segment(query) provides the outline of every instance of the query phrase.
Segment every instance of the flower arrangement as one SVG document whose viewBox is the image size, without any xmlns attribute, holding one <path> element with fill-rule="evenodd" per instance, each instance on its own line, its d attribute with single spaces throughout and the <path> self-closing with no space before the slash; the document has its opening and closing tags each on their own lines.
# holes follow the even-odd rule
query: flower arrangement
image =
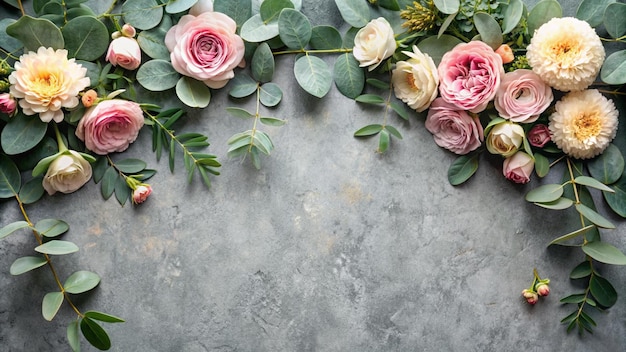
<svg viewBox="0 0 626 352">
<path fill-rule="evenodd" d="M 298 0 L 127 0 L 97 14 L 83 1 L 33 1 L 27 9 L 21 0 L 4 2 L 15 7 L 18 17 L 1 19 L 0 116 L 0 198 L 16 200 L 24 219 L 3 225 L 0 238 L 28 229 L 35 235 L 37 256 L 18 257 L 9 270 L 15 276 L 48 265 L 58 287 L 44 296 L 41 314 L 51 321 L 65 301 L 78 315 L 68 326 L 68 340 L 72 350 L 79 350 L 81 335 L 97 349 L 108 350 L 112 344 L 101 323 L 120 323 L 124 319 L 104 312 L 79 310 L 71 296 L 94 289 L 100 281 L 98 274 L 80 269 L 62 281 L 54 269 L 53 256 L 69 254 L 80 250 L 72 241 L 55 239 L 69 230 L 69 223 L 59 219 L 43 219 L 32 223 L 26 206 L 58 193 L 73 193 L 92 179 L 100 185 L 102 197 L 136 205 L 147 201 L 153 190 L 148 181 L 155 173 L 144 160 L 117 157 L 134 142 L 143 128 L 151 130 L 157 160 L 166 152 L 172 172 L 176 154 L 182 152 L 189 182 L 197 175 L 208 187 L 221 166 L 215 155 L 207 153 L 207 136 L 194 132 L 177 134 L 173 128 L 188 108 L 206 108 L 210 103 L 212 90 L 226 89 L 235 100 L 255 96 L 256 112 L 229 106 L 228 113 L 253 123 L 253 127 L 228 139 L 230 157 L 249 157 L 256 168 L 274 150 L 274 142 L 259 126 L 283 126 L 285 119 L 261 115 L 261 107 L 274 107 L 282 101 L 282 89 L 272 81 L 278 55 L 296 55 L 293 73 L 302 90 L 322 99 L 334 85 L 345 96 L 359 103 L 385 106 L 384 123 L 364 126 L 353 133 L 358 138 L 378 136 L 378 153 L 387 152 L 392 138 L 403 139 L 399 130 L 387 121 L 392 111 L 402 119 L 421 118 L 437 145 L 460 156 L 449 168 L 448 179 L 453 186 L 464 183 L 476 172 L 481 156 L 501 158 L 503 177 L 522 185 L 561 167 L 564 172 L 563 183 L 542 185 L 526 194 L 526 200 L 544 208 L 561 211 L 572 207 L 580 216 L 580 229 L 555 238 L 551 243 L 579 246 L 587 258 L 572 270 L 571 279 L 585 280 L 586 290 L 561 298 L 562 303 L 575 305 L 573 312 L 562 320 L 568 330 L 591 331 L 596 324 L 587 311 L 610 308 L 617 300 L 617 291 L 600 273 L 596 263 L 626 265 L 626 257 L 619 248 L 601 240 L 599 231 L 616 227 L 596 210 L 591 192 L 600 192 L 613 212 L 626 218 L 623 150 L 612 142 L 616 136 L 620 112 L 615 102 L 625 93 L 624 49 L 607 55 L 602 41 L 621 44 L 626 33 L 623 23 L 626 4 L 582 0 L 576 18 L 563 17 L 557 0 L 542 0 L 529 11 L 521 0 L 416 0 L 334 0 L 347 28 L 311 25 Z M 530 305 L 549 294 L 549 279 L 541 279 L 535 269 L 533 284 L 521 294 Z M 184 107 L 164 107 L 149 98 L 151 92 L 173 93 Z M 319 55 L 335 55 L 333 70 Z M 604 26 L 607 36 L 601 38 L 594 27 Z"/>
</svg>

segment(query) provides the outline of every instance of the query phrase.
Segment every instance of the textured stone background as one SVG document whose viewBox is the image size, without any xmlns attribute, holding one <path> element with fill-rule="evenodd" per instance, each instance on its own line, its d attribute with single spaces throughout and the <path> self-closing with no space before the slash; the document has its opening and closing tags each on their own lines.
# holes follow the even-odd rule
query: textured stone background
<svg viewBox="0 0 626 352">
<path fill-rule="evenodd" d="M 226 158 L 228 137 L 251 127 L 247 122 L 228 116 L 224 108 L 235 105 L 253 108 L 253 101 L 232 102 L 224 90 L 215 92 L 209 109 L 190 111 L 182 130 L 203 131 L 210 136 L 211 149 L 223 161 L 222 175 L 213 179 L 213 187 L 207 191 L 197 180 L 188 185 L 180 159 L 175 174 L 170 174 L 164 161 L 157 163 L 149 148 L 151 135 L 147 130 L 128 152 L 113 158 L 140 157 L 160 171 L 151 181 L 156 190 L 147 202 L 139 207 L 120 207 L 114 200 L 100 201 L 99 186 L 92 183 L 73 195 L 50 197 L 27 209 L 32 219 L 62 218 L 72 226 L 65 238 L 79 244 L 80 252 L 54 259 L 62 278 L 79 269 L 95 271 L 103 278 L 97 290 L 76 298 L 81 310 L 101 310 L 127 319 L 125 324 L 107 324 L 114 351 L 497 351 L 621 351 L 626 344 L 626 303 L 622 297 L 607 313 L 593 315 L 599 325 L 593 335 L 568 334 L 559 322 L 573 308 L 561 306 L 558 299 L 581 288 L 567 278 L 570 270 L 584 258 L 579 249 L 545 247 L 550 240 L 573 229 L 566 222 L 572 213 L 543 211 L 523 200 L 523 195 L 535 185 L 517 186 L 503 179 L 498 158 L 483 159 L 477 175 L 465 185 L 452 188 L 446 180 L 447 170 L 455 156 L 437 147 L 418 116 L 407 123 L 391 117 L 404 135 L 404 141 L 393 140 L 388 154 L 375 154 L 377 140 L 355 140 L 351 134 L 363 125 L 382 122 L 383 110 L 356 104 L 334 90 L 322 100 L 307 95 L 297 86 L 291 70 L 294 57 L 282 57 L 277 63 L 279 73 L 275 80 L 286 92 L 282 104 L 265 113 L 290 120 L 281 128 L 264 127 L 277 147 L 259 172 L 248 162 Z M 4 239 L 0 246 L 0 351 L 65 351 L 65 325 L 75 317 L 65 305 L 51 324 L 43 319 L 39 310 L 44 293 L 55 289 L 47 268 L 13 278 L 7 270 L 16 257 L 30 254 L 35 243 L 27 232 Z M 552 280 L 552 294 L 531 308 L 519 295 L 531 283 L 533 266 Z M 304 0 L 303 10 L 317 24 L 340 24 L 334 2 Z M 605 266 L 601 272 L 614 283 L 620 296 L 626 292 L 626 272 L 621 267 Z M 619 228 L 603 234 L 605 241 L 626 249 L 626 223 L 613 217 Z M 14 201 L 0 203 L 1 224 L 21 219 Z M 577 1 L 564 3 L 566 15 L 573 15 Z M 95 350 L 83 342 L 84 351 Z"/>
</svg>

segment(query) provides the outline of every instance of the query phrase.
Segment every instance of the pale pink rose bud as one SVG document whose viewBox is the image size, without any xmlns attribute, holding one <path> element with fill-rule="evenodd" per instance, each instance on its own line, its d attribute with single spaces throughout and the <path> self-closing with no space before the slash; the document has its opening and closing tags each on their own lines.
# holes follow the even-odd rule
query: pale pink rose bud
<svg viewBox="0 0 626 352">
<path fill-rule="evenodd" d="M 551 139 L 549 127 L 544 124 L 536 124 L 528 133 L 528 139 L 530 144 L 535 147 L 541 148 L 545 146 Z"/>
<path fill-rule="evenodd" d="M 123 36 L 113 40 L 110 44 L 106 56 L 106 60 L 116 67 L 118 65 L 128 70 L 135 70 L 141 65 L 141 50 L 137 41 L 133 38 Z"/>
<path fill-rule="evenodd" d="M 503 64 L 511 63 L 514 59 L 514 55 L 512 50 L 509 45 L 505 44 L 502 44 L 502 45 L 495 50 L 495 51 L 502 59 Z"/>
<path fill-rule="evenodd" d="M 91 107 L 97 99 L 97 93 L 95 90 L 91 89 L 87 91 L 86 91 L 81 98 L 81 101 L 83 105 L 87 108 Z"/>
<path fill-rule="evenodd" d="M 529 182 L 532 173 L 534 169 L 534 159 L 529 155 L 524 152 L 519 151 L 512 156 L 504 160 L 503 165 L 503 174 L 507 179 L 516 183 L 524 184 Z"/>
<path fill-rule="evenodd" d="M 8 93 L 4 93 L 0 94 L 0 112 L 5 113 L 9 115 L 11 115 L 16 111 L 17 103 L 15 99 Z"/>
<path fill-rule="evenodd" d="M 395 40 L 393 28 L 385 18 L 381 17 L 369 21 L 369 23 L 358 31 L 354 39 L 353 55 L 360 63 L 360 67 L 368 67 L 368 71 L 371 71 L 378 67 L 382 61 L 391 56 L 395 52 L 397 45 Z"/>
<path fill-rule="evenodd" d="M 136 30 L 135 29 L 132 25 L 128 24 L 124 24 L 126 25 L 123 25 L 121 32 L 122 35 L 130 38 L 134 38 L 136 34 Z"/>
<path fill-rule="evenodd" d="M 144 202 L 150 195 L 152 192 L 152 188 L 150 185 L 146 184 L 142 184 L 137 187 L 133 192 L 133 201 L 135 204 L 139 204 Z"/>
<path fill-rule="evenodd" d="M 524 289 L 522 292 L 522 295 L 526 300 L 529 304 L 533 305 L 537 303 L 538 301 L 538 297 L 537 293 L 533 291 L 528 289 Z"/>
<path fill-rule="evenodd" d="M 548 296 L 550 292 L 550 289 L 548 285 L 544 283 L 540 283 L 540 284 L 536 286 L 536 290 L 539 296 Z"/>
</svg>

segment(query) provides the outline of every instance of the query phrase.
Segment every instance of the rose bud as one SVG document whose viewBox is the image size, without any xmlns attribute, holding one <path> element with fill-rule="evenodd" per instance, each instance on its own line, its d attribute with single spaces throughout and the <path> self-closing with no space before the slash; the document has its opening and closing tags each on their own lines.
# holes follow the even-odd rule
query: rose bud
<svg viewBox="0 0 626 352">
<path fill-rule="evenodd" d="M 152 189 L 150 185 L 146 184 L 140 184 L 133 192 L 133 201 L 135 204 L 139 204 L 144 202 L 150 195 L 152 193 Z"/>
<path fill-rule="evenodd" d="M 528 133 L 528 140 L 531 145 L 535 147 L 542 148 L 551 140 L 550 131 L 547 125 L 543 124 L 537 124 L 531 128 L 531 129 Z"/>
<path fill-rule="evenodd" d="M 534 169 L 534 160 L 531 156 L 524 152 L 519 151 L 510 157 L 505 159 L 503 163 L 503 174 L 507 179 L 516 183 L 524 184 L 529 182 L 532 173 Z"/>
<path fill-rule="evenodd" d="M 134 27 L 129 24 L 124 24 L 121 30 L 121 34 L 124 36 L 131 38 L 134 38 L 136 34 L 136 31 Z"/>
<path fill-rule="evenodd" d="M 503 44 L 494 51 L 502 58 L 503 65 L 512 62 L 514 59 L 514 55 L 512 50 L 509 45 L 505 44 Z"/>
<path fill-rule="evenodd" d="M 92 176 L 92 169 L 90 164 L 82 155 L 75 151 L 71 150 L 61 154 L 50 164 L 42 182 L 43 187 L 50 196 L 57 192 L 68 193 L 74 192 L 83 186 Z"/>
<path fill-rule="evenodd" d="M 86 91 L 81 98 L 81 101 L 83 105 L 87 108 L 91 107 L 93 105 L 97 98 L 97 94 L 95 90 L 91 89 L 87 91 Z"/>
<path fill-rule="evenodd" d="M 493 154 L 499 154 L 506 158 L 511 156 L 516 153 L 518 149 L 522 144 L 524 136 L 524 129 L 519 125 L 508 121 L 497 124 L 493 127 L 489 133 L 486 140 L 486 145 L 489 152 Z"/>
<path fill-rule="evenodd" d="M 550 292 L 550 289 L 548 285 L 544 283 L 541 283 L 536 286 L 536 290 L 539 296 L 548 296 Z"/>
<path fill-rule="evenodd" d="M 106 57 L 106 61 L 110 62 L 114 66 L 118 65 L 128 70 L 135 70 L 141 65 L 141 50 L 138 43 L 135 38 L 130 38 L 125 36 L 121 36 L 110 43 Z"/>
<path fill-rule="evenodd" d="M 0 94 L 0 112 L 5 113 L 9 115 L 11 115 L 16 111 L 17 105 L 16 100 L 8 93 L 2 93 L 4 94 Z"/>
<path fill-rule="evenodd" d="M 537 293 L 531 290 L 527 289 L 526 289 L 522 291 L 522 296 L 526 299 L 527 303 L 531 304 L 532 305 L 536 304 L 538 301 L 538 297 Z"/>
</svg>

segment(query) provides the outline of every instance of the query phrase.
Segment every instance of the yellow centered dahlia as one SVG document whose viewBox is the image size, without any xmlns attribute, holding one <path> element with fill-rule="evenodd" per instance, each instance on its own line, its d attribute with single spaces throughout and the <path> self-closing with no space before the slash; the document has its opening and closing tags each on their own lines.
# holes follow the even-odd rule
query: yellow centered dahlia
<svg viewBox="0 0 626 352">
<path fill-rule="evenodd" d="M 605 56 L 605 51 L 601 41 L 595 31 L 587 22 L 570 17 L 554 18 L 546 23 L 536 30 L 527 49 L 527 59 L 534 72 L 538 74 L 548 85 L 561 91 L 579 91 L 585 89 L 593 83 L 603 63 Z"/>
<path fill-rule="evenodd" d="M 555 111 L 550 117 L 549 127 L 552 139 L 563 152 L 570 156 L 581 159 L 593 158 L 603 152 L 616 135 L 618 123 L 618 112 L 612 100 L 608 99 L 595 89 L 576 92 L 570 92 L 555 104 Z"/>
<path fill-rule="evenodd" d="M 62 108 L 73 108 L 79 104 L 78 93 L 90 84 L 90 80 L 86 77 L 87 69 L 76 63 L 74 59 L 67 59 L 67 50 L 39 47 L 38 52 L 30 52 L 21 56 L 14 66 L 15 70 L 9 75 L 10 93 L 19 100 L 19 104 L 24 114 L 29 115 L 39 114 L 40 119 L 44 122 L 54 121 L 61 122 L 64 117 Z"/>
</svg>

